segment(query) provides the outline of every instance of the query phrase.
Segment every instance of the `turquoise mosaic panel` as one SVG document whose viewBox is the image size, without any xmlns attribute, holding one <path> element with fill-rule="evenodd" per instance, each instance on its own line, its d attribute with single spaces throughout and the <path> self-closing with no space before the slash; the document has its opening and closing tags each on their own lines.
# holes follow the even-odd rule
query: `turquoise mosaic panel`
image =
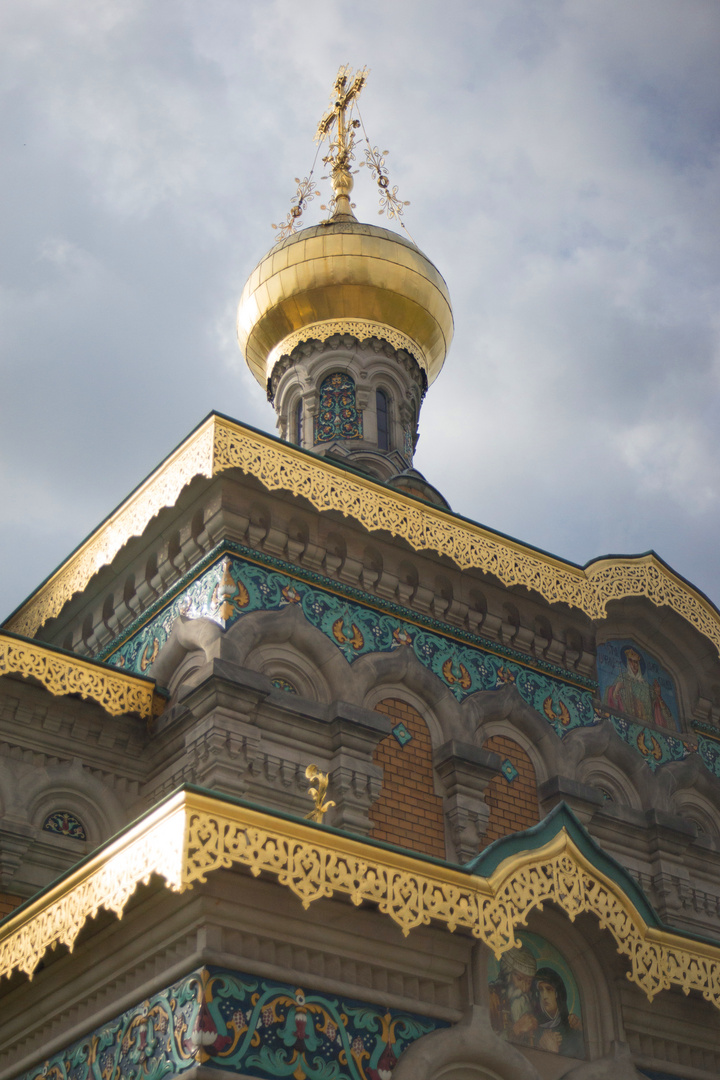
<svg viewBox="0 0 720 1080">
<path fill-rule="evenodd" d="M 708 738 L 698 733 L 697 738 L 697 746 L 698 752 L 704 764 L 713 775 L 720 778 L 720 744 L 716 739 Z"/>
<path fill-rule="evenodd" d="M 503 761 L 500 768 L 502 775 L 504 776 L 508 783 L 512 783 L 516 779 L 519 774 L 512 761 L 508 758 Z"/>
<path fill-rule="evenodd" d="M 17 1080 L 105 1080 L 121 1076 L 122 1080 L 158 1080 L 162 1077 L 177 1076 L 200 1065 L 269 1080 L 289 1076 L 311 1080 L 388 1080 L 403 1050 L 416 1039 L 448 1024 L 442 1021 L 338 996 L 315 993 L 308 989 L 213 967 L 199 970 L 153 996 L 24 1074 Z"/>
<path fill-rule="evenodd" d="M 412 739 L 412 735 L 408 730 L 404 723 L 400 722 L 392 730 L 393 735 L 401 747 L 403 747 L 409 743 Z"/>
<path fill-rule="evenodd" d="M 497 690 L 512 684 L 525 702 L 543 717 L 560 738 L 575 729 L 609 721 L 620 737 L 639 753 L 653 771 L 667 762 L 680 760 L 697 750 L 709 771 L 720 779 L 720 742 L 699 734 L 696 740 L 678 737 L 654 726 L 648 727 L 595 705 L 593 690 L 574 685 L 551 673 L 550 665 L 539 662 L 540 671 L 521 662 L 510 649 L 503 655 L 477 645 L 428 627 L 442 626 L 432 619 L 425 628 L 402 618 L 403 609 L 389 603 L 391 614 L 378 611 L 361 602 L 255 562 L 238 555 L 236 545 L 231 553 L 218 553 L 195 580 L 189 582 L 143 625 L 139 625 L 121 645 L 112 644 L 99 658 L 133 673 L 152 674 L 152 665 L 167 640 L 177 619 L 210 618 L 225 630 L 247 614 L 257 611 L 279 611 L 290 605 L 298 605 L 309 623 L 325 634 L 350 663 L 369 652 L 386 652 L 410 647 L 421 664 L 440 678 L 460 702 L 477 691 Z M 284 566 L 277 560 L 270 560 L 274 566 Z M 289 692 L 292 684 L 282 686 Z"/>
<path fill-rule="evenodd" d="M 595 710 L 597 722 L 606 719 L 610 721 L 618 735 L 643 757 L 647 764 L 653 772 L 660 766 L 669 762 L 682 760 L 699 747 L 694 740 L 684 740 L 654 728 L 647 727 L 608 713 L 600 709 Z M 720 754 L 716 754 L 714 768 L 703 758 L 705 765 L 720 778 Z"/>
<path fill-rule="evenodd" d="M 211 566 L 164 609 L 107 658 L 110 663 L 134 673 L 151 674 L 152 664 L 167 640 L 176 619 L 211 618 L 225 629 L 250 612 L 281 610 L 288 605 L 298 605 L 310 624 L 322 632 L 340 650 L 349 663 L 368 653 L 387 652 L 410 647 L 421 664 L 440 678 L 460 702 L 475 693 L 514 685 L 525 702 L 546 718 L 560 736 L 576 727 L 595 724 L 592 693 L 532 669 L 514 661 L 456 641 L 267 568 L 249 562 L 235 555 L 224 555 Z"/>
</svg>

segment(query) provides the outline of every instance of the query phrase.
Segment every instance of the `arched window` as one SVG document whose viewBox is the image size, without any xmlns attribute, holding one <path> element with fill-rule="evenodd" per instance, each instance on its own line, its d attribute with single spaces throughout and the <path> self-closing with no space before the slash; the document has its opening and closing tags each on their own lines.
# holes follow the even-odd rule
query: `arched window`
<svg viewBox="0 0 720 1080">
<path fill-rule="evenodd" d="M 376 405 L 378 448 L 386 451 L 390 449 L 389 425 L 389 406 L 387 394 L 382 390 L 376 390 Z"/>
<path fill-rule="evenodd" d="M 320 387 L 319 400 L 319 410 L 315 428 L 315 443 L 327 442 L 337 438 L 345 440 L 362 438 L 362 418 L 356 407 L 355 388 L 354 380 L 346 373 L 335 372 L 324 379 Z"/>
<path fill-rule="evenodd" d="M 295 438 L 294 440 L 296 444 L 302 446 L 303 425 L 303 400 L 301 396 L 298 400 L 295 411 Z"/>
</svg>

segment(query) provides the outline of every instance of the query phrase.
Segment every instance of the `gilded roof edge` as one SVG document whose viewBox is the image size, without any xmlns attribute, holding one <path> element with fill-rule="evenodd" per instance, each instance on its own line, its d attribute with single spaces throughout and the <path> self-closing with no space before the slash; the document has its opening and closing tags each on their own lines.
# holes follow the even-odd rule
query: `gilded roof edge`
<svg viewBox="0 0 720 1080">
<path fill-rule="evenodd" d="M 617 951 L 629 962 L 627 975 L 650 999 L 670 986 L 697 991 L 709 1002 L 720 1009 L 720 945 L 648 921 L 648 908 L 624 889 L 622 880 L 596 846 L 575 819 L 559 812 L 546 820 L 544 836 L 521 834 L 511 837 L 514 849 L 495 865 L 488 859 L 486 877 L 473 872 L 473 864 L 464 867 L 417 857 L 412 853 L 186 785 L 0 922 L 0 978 L 17 970 L 31 976 L 47 950 L 63 944 L 71 950 L 85 922 L 104 908 L 120 916 L 138 886 L 158 874 L 172 892 L 179 892 L 204 883 L 214 870 L 235 868 L 266 875 L 295 894 L 306 910 L 316 899 L 346 896 L 357 906 L 369 903 L 395 922 L 405 934 L 431 922 L 450 931 L 465 930 L 498 956 L 519 944 L 516 933 L 531 913 L 552 902 L 572 920 L 584 912 L 593 915 L 615 940 Z"/>
<path fill-rule="evenodd" d="M 375 480 L 213 412 L 4 623 L 7 629 L 31 637 L 76 594 L 84 589 L 97 571 L 110 563 L 131 537 L 138 536 L 161 510 L 174 505 L 183 489 L 197 476 L 211 478 L 233 467 L 255 478 L 269 491 L 281 490 L 308 500 L 318 511 L 336 510 L 371 531 L 384 531 L 401 538 L 417 551 L 429 551 L 449 558 L 462 570 L 476 569 L 495 577 L 503 586 L 523 586 L 552 604 L 564 603 L 596 621 L 605 618 L 609 601 L 644 596 L 657 607 L 668 606 L 708 639 L 720 655 L 720 612 L 705 596 L 651 552 L 642 555 L 600 557 L 582 567 L 395 490 Z"/>
<path fill-rule="evenodd" d="M 52 694 L 58 696 L 76 694 L 95 701 L 111 715 L 120 715 L 136 712 L 143 718 L 148 720 L 161 713 L 165 698 L 156 690 L 154 679 L 120 671 L 116 667 L 94 659 L 80 657 L 63 649 L 33 640 L 5 630 L 0 630 L 0 676 L 13 674 L 36 679 Z"/>
</svg>

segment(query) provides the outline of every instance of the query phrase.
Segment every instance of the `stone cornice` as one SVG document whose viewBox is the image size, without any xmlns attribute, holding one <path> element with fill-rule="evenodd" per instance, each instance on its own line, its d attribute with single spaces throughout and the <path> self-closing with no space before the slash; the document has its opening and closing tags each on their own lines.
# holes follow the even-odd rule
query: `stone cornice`
<svg viewBox="0 0 720 1080">
<path fill-rule="evenodd" d="M 432 922 L 450 931 L 463 930 L 483 942 L 497 957 L 518 944 L 515 930 L 550 901 L 572 918 L 589 912 L 613 935 L 618 952 L 629 959 L 628 977 L 650 998 L 672 986 L 696 991 L 720 1009 L 720 945 L 668 929 L 659 922 L 635 885 L 626 892 L 627 878 L 598 848 L 565 808 L 549 817 L 539 829 L 512 837 L 509 846 L 496 845 L 494 856 L 485 856 L 486 877 L 472 871 L 472 866 L 458 867 L 281 815 L 195 788 L 184 788 L 0 923 L 0 976 L 19 970 L 31 975 L 47 949 L 62 944 L 71 949 L 83 925 L 103 907 L 120 915 L 138 885 L 157 873 L 175 893 L 206 882 L 208 874 L 220 868 L 244 868 L 254 877 L 264 873 L 292 891 L 307 909 L 316 899 L 346 896 L 356 905 L 369 903 L 397 923 L 404 933 Z"/>
<path fill-rule="evenodd" d="M 58 615 L 66 603 L 86 586 L 98 569 L 110 563 L 130 538 L 140 535 L 155 515 L 175 503 L 184 487 L 197 476 L 212 477 L 233 468 L 257 479 L 268 491 L 284 491 L 307 500 L 318 512 L 335 511 L 358 522 L 369 531 L 384 531 L 405 541 L 414 549 L 448 557 L 462 570 L 475 569 L 491 575 L 507 587 L 522 586 L 552 604 L 566 604 L 595 620 L 604 619 L 609 601 L 643 596 L 657 606 L 668 606 L 704 635 L 720 654 L 720 613 L 702 594 L 663 563 L 655 554 L 605 557 L 580 567 L 405 495 L 368 478 L 214 413 L 194 431 L 6 622 L 7 629 L 32 637 L 46 621 Z"/>
</svg>

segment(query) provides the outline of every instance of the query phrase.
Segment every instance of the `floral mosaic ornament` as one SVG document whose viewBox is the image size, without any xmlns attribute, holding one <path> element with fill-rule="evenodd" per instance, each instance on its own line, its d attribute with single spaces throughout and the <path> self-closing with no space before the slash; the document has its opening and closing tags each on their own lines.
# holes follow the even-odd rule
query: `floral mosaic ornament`
<svg viewBox="0 0 720 1080">
<path fill-rule="evenodd" d="M 225 630 L 246 615 L 256 611 L 279 611 L 290 605 L 298 605 L 309 622 L 337 646 L 350 663 L 362 655 L 410 647 L 421 664 L 439 677 L 460 702 L 472 693 L 514 685 L 524 700 L 549 720 L 559 735 L 580 726 L 596 723 L 591 692 L 526 667 L 514 661 L 447 638 L 345 598 L 237 557 L 224 555 L 109 657 L 108 662 L 129 671 L 152 674 L 152 664 L 167 640 L 177 619 L 211 618 Z"/>
<path fill-rule="evenodd" d="M 653 772 L 660 766 L 671 761 L 681 761 L 691 753 L 698 751 L 703 761 L 711 772 L 720 777 L 720 746 L 716 746 L 715 754 L 711 749 L 712 743 L 699 737 L 695 740 L 691 739 L 682 739 L 653 728 L 649 728 L 622 717 L 615 716 L 602 709 L 595 709 L 597 721 L 608 719 L 618 735 L 644 758 L 645 762 Z"/>
<path fill-rule="evenodd" d="M 49 832 L 58 834 L 82 841 L 88 840 L 85 828 L 81 821 L 74 815 L 68 811 L 58 810 L 48 815 L 42 825 L 42 830 Z"/>
<path fill-rule="evenodd" d="M 318 415 L 315 422 L 315 442 L 327 442 L 336 439 L 362 439 L 362 418 L 356 406 L 355 383 L 348 374 L 336 372 L 326 377 L 320 386 Z"/>
<path fill-rule="evenodd" d="M 271 680 L 272 686 L 276 689 L 286 693 L 297 694 L 297 690 L 293 683 L 287 679 L 282 677 L 276 677 Z"/>
<path fill-rule="evenodd" d="M 205 1063 L 228 1072 L 272 1080 L 283 1076 L 311 1080 L 387 1080 L 405 1047 L 422 1035 L 448 1025 L 444 1022 L 345 998 L 316 994 L 306 988 L 261 979 L 220 968 L 203 968 L 130 1010 L 23 1075 L 17 1080 L 96 1080 L 101 1077 L 121 1077 L 125 1080 L 138 1080 L 180 1074 Z"/>
<path fill-rule="evenodd" d="M 720 778 L 720 744 L 698 732 L 695 739 L 682 738 L 656 727 L 647 727 L 594 704 L 594 692 L 503 655 L 404 620 L 400 615 L 386 614 L 367 605 L 234 554 L 220 553 L 203 571 L 122 644 L 103 654 L 104 660 L 129 672 L 152 675 L 152 664 L 170 635 L 176 619 L 210 618 L 226 630 L 244 616 L 257 611 L 278 611 L 297 604 L 310 624 L 323 633 L 343 654 L 349 664 L 362 655 L 410 648 L 423 666 L 433 672 L 459 701 L 478 691 L 491 691 L 513 686 L 524 701 L 548 722 L 560 739 L 573 730 L 610 722 L 619 736 L 640 754 L 653 771 L 670 761 L 680 761 L 696 750 L 709 771 Z"/>
</svg>

